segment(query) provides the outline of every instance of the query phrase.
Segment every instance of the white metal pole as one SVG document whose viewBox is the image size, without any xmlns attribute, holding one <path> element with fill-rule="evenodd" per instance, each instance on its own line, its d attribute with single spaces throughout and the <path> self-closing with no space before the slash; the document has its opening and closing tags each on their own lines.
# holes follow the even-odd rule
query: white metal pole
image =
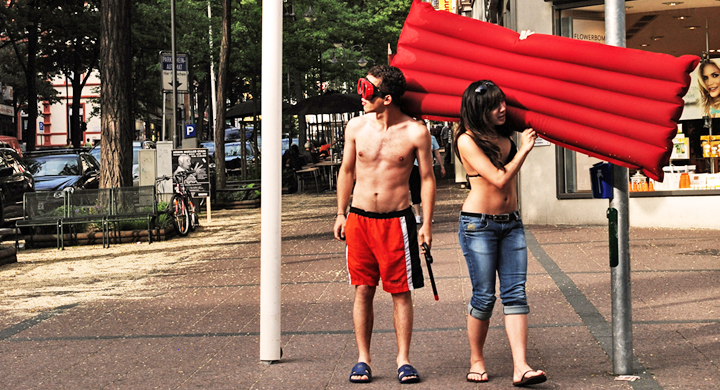
<svg viewBox="0 0 720 390">
<path fill-rule="evenodd" d="M 212 109 L 212 113 L 216 113 L 217 102 L 216 85 L 216 81 L 214 69 L 214 59 L 212 50 L 213 50 L 212 32 L 211 9 L 211 5 L 209 0 L 208 3 L 208 8 L 209 30 L 209 36 L 210 58 L 210 81 L 211 89 Z M 210 129 L 210 134 L 215 135 L 215 125 L 214 114 L 212 123 L 209 123 Z"/>
<path fill-rule="evenodd" d="M 166 139 L 166 128 L 167 122 L 166 124 L 167 118 L 166 119 L 167 98 L 166 93 L 163 89 L 162 96 L 162 135 L 160 140 L 163 141 L 167 140 Z"/>
<path fill-rule="evenodd" d="M 177 121 L 177 66 L 176 57 L 175 14 L 175 0 L 171 0 L 171 38 L 172 84 L 172 135 L 173 147 L 174 149 L 179 148 L 180 141 L 178 140 Z"/>
<path fill-rule="evenodd" d="M 282 0 L 263 0 L 262 25 L 262 101 L 261 105 L 262 119 L 262 161 L 261 184 L 262 189 L 261 200 L 262 205 L 261 216 L 261 269 L 260 328 L 260 359 L 265 363 L 277 362 L 281 356 L 281 279 L 280 275 L 281 253 L 281 212 L 282 174 L 281 170 L 282 90 Z"/>
<path fill-rule="evenodd" d="M 617 209 L 617 252 L 618 262 L 611 267 L 611 289 L 613 344 L 613 360 L 614 374 L 625 375 L 633 373 L 633 348 L 632 325 L 629 238 L 629 172 L 627 168 L 613 165 L 613 197 L 610 202 L 610 208 Z M 625 10 L 625 0 L 605 0 L 605 27 L 607 44 L 620 47 L 626 47 Z"/>
</svg>

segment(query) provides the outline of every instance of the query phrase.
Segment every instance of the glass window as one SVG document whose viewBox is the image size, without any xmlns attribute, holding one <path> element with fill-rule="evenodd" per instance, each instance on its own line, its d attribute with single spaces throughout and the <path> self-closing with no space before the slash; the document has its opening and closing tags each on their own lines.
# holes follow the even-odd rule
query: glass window
<svg viewBox="0 0 720 390">
<path fill-rule="evenodd" d="M 626 11 L 626 47 L 634 49 L 677 56 L 689 54 L 720 62 L 720 41 L 707 40 L 706 31 L 712 37 L 720 36 L 720 24 L 710 25 L 706 29 L 706 20 L 720 20 L 720 5 L 705 3 L 701 7 L 695 7 L 693 2 L 686 2 L 675 7 L 643 0 L 629 2 Z M 700 190 L 713 190 L 704 192 L 710 195 L 717 195 L 720 185 L 720 110 L 717 119 L 703 118 L 708 115 L 702 106 L 703 102 L 698 70 L 692 71 L 690 88 L 685 98 L 685 107 L 678 125 L 678 134 L 673 141 L 673 152 L 668 165 L 664 167 L 665 179 L 662 183 L 651 181 L 635 170 L 630 170 L 630 190 L 633 191 L 633 181 L 638 183 L 638 191 L 642 191 L 641 183 L 646 183 L 649 190 L 651 183 L 656 191 L 680 191 L 680 178 L 683 172 L 688 173 L 691 178 L 684 188 Z M 555 1 L 555 29 L 557 35 L 605 44 L 605 21 L 603 1 L 565 2 Z M 557 182 L 558 198 L 591 197 L 589 168 L 600 160 L 556 146 Z M 691 194 L 685 191 L 665 195 Z M 637 193 L 632 196 L 653 196 Z"/>
</svg>

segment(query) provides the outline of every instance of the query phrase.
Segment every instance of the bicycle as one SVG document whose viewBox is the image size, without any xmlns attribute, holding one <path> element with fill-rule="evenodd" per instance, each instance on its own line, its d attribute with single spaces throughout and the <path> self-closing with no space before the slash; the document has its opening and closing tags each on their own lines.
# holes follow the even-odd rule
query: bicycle
<svg viewBox="0 0 720 390">
<path fill-rule="evenodd" d="M 184 176 L 180 172 L 176 177 L 173 190 L 174 192 L 168 206 L 167 212 L 171 215 L 173 223 L 177 231 L 180 236 L 185 236 L 199 225 L 199 222 L 191 195 L 187 192 L 184 183 Z M 163 181 L 170 180 L 170 176 L 163 176 L 156 179 L 156 185 Z"/>
</svg>

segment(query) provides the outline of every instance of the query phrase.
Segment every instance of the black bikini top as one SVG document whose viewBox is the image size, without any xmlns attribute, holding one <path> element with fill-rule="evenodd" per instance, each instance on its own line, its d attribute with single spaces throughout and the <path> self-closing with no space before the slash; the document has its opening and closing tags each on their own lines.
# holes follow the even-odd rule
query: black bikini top
<svg viewBox="0 0 720 390">
<path fill-rule="evenodd" d="M 505 162 L 505 164 L 509 163 L 515 156 L 517 152 L 517 149 L 515 144 L 512 139 L 510 139 L 511 145 L 511 147 Z M 468 175 L 468 178 L 473 177 L 482 177 L 480 176 L 482 175 L 479 174 L 475 175 Z"/>
</svg>

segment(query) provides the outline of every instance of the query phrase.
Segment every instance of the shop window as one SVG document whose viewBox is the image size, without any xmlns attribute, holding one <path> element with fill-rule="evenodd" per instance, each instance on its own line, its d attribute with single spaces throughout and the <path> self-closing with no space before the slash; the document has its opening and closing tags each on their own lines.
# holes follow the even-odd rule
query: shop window
<svg viewBox="0 0 720 390">
<path fill-rule="evenodd" d="M 720 195 L 720 112 L 715 115 L 710 109 L 710 116 L 717 116 L 714 120 L 707 117 L 708 113 L 704 110 L 698 82 L 698 69 L 691 73 L 692 80 L 688 94 L 684 97 L 685 108 L 678 124 L 678 135 L 673 141 L 673 153 L 668 165 L 663 168 L 666 177 L 662 183 L 653 182 L 634 169 L 629 172 L 631 180 L 629 184 L 632 196 Z M 720 63 L 720 47 L 717 42 L 706 41 L 705 21 L 720 19 L 720 7 L 715 5 L 698 8 L 685 7 L 669 9 L 668 5 L 658 5 L 654 8 L 646 7 L 649 1 L 636 2 L 644 7 L 628 7 L 626 15 L 626 47 L 635 49 L 678 56 L 692 54 Z M 604 6 L 601 1 L 579 1 L 552 0 L 555 12 L 555 31 L 557 35 L 595 42 L 605 43 Z M 600 160 L 556 146 L 557 198 L 591 198 L 589 167 Z M 709 37 L 720 36 L 720 27 L 716 24 L 709 26 Z"/>
</svg>

